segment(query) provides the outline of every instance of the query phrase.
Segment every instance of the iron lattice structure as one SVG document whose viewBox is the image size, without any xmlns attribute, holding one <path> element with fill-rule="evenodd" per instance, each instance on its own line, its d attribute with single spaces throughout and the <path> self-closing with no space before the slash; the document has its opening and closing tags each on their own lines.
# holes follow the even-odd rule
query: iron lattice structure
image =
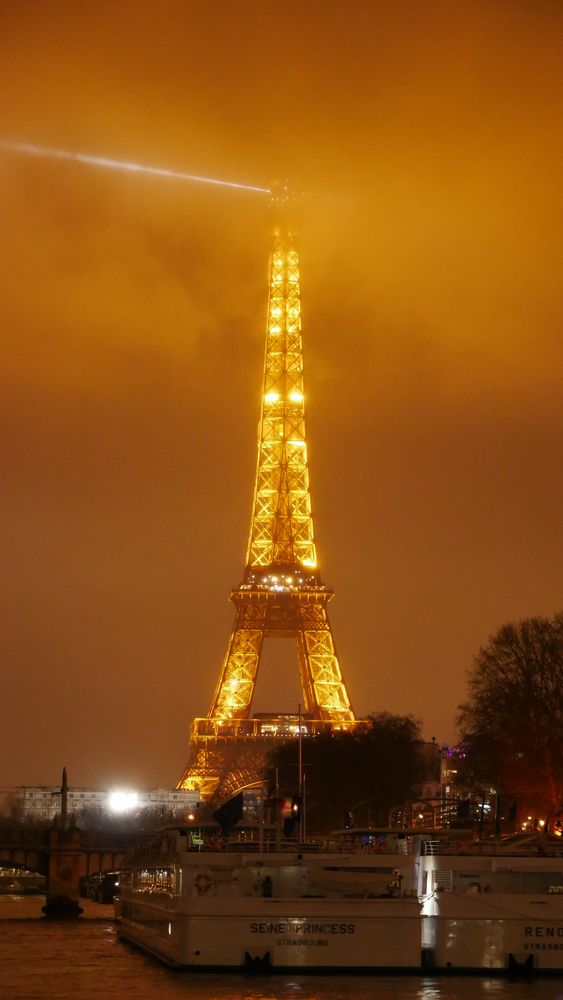
<svg viewBox="0 0 563 1000">
<path fill-rule="evenodd" d="M 304 707 L 303 728 L 307 734 L 353 728 L 356 722 L 340 669 L 327 612 L 333 592 L 322 584 L 318 569 L 311 505 L 305 423 L 299 256 L 295 229 L 283 205 L 284 223 L 274 228 L 269 277 L 269 299 L 256 480 L 244 580 L 229 596 L 236 609 L 233 630 L 207 718 L 194 720 L 190 734 L 190 758 L 178 788 L 199 788 L 202 798 L 220 801 L 262 780 L 266 753 L 277 742 L 298 735 L 298 717 L 274 715 L 250 718 L 264 638 L 295 637 Z"/>
</svg>

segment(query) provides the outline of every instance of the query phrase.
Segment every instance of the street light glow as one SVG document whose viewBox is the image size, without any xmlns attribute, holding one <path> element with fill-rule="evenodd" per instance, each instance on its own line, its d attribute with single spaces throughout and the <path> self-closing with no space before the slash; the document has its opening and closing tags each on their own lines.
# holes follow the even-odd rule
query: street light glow
<svg viewBox="0 0 563 1000">
<path fill-rule="evenodd" d="M 119 813 L 123 813 L 131 811 L 139 805 L 139 794 L 135 791 L 130 791 L 116 790 L 109 793 L 108 800 L 109 807 L 112 812 Z"/>
</svg>

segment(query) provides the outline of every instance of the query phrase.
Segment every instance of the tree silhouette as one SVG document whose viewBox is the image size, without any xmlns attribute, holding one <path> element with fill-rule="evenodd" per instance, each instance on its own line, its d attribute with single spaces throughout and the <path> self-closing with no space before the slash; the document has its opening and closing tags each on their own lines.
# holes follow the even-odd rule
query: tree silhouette
<svg viewBox="0 0 563 1000">
<path fill-rule="evenodd" d="M 536 816 L 554 815 L 563 810 L 563 612 L 550 619 L 535 617 L 502 626 L 477 655 L 469 679 L 469 698 L 460 708 L 457 721 L 471 772 L 476 782 L 487 782 L 518 801 L 520 813 L 526 812 Z"/>
</svg>

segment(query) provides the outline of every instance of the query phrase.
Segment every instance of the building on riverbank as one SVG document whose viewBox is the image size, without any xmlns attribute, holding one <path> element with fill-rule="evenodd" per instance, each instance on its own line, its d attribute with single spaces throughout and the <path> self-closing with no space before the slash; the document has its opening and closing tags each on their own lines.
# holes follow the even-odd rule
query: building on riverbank
<svg viewBox="0 0 563 1000">
<path fill-rule="evenodd" d="M 90 788 L 68 788 L 68 815 L 82 816 L 86 815 L 99 818 L 120 815 L 137 815 L 147 811 L 160 812 L 163 818 L 175 817 L 181 820 L 193 819 L 199 804 L 199 792 L 160 788 L 144 790 L 100 789 Z M 61 810 L 61 786 L 39 786 L 0 788 L 0 815 L 20 820 L 30 819 L 52 821 Z"/>
</svg>

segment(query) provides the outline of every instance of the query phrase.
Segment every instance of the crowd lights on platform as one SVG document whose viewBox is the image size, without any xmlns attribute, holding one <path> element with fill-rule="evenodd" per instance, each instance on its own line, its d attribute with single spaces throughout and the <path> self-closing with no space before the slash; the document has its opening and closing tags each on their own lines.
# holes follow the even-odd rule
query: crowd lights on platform
<svg viewBox="0 0 563 1000">
<path fill-rule="evenodd" d="M 279 573 L 277 574 L 266 574 L 260 577 L 260 585 L 273 591 L 299 590 L 306 582 L 301 575 L 296 576 Z M 316 561 L 310 559 L 302 560 L 302 566 L 306 566 L 309 569 L 317 567 Z"/>
</svg>

